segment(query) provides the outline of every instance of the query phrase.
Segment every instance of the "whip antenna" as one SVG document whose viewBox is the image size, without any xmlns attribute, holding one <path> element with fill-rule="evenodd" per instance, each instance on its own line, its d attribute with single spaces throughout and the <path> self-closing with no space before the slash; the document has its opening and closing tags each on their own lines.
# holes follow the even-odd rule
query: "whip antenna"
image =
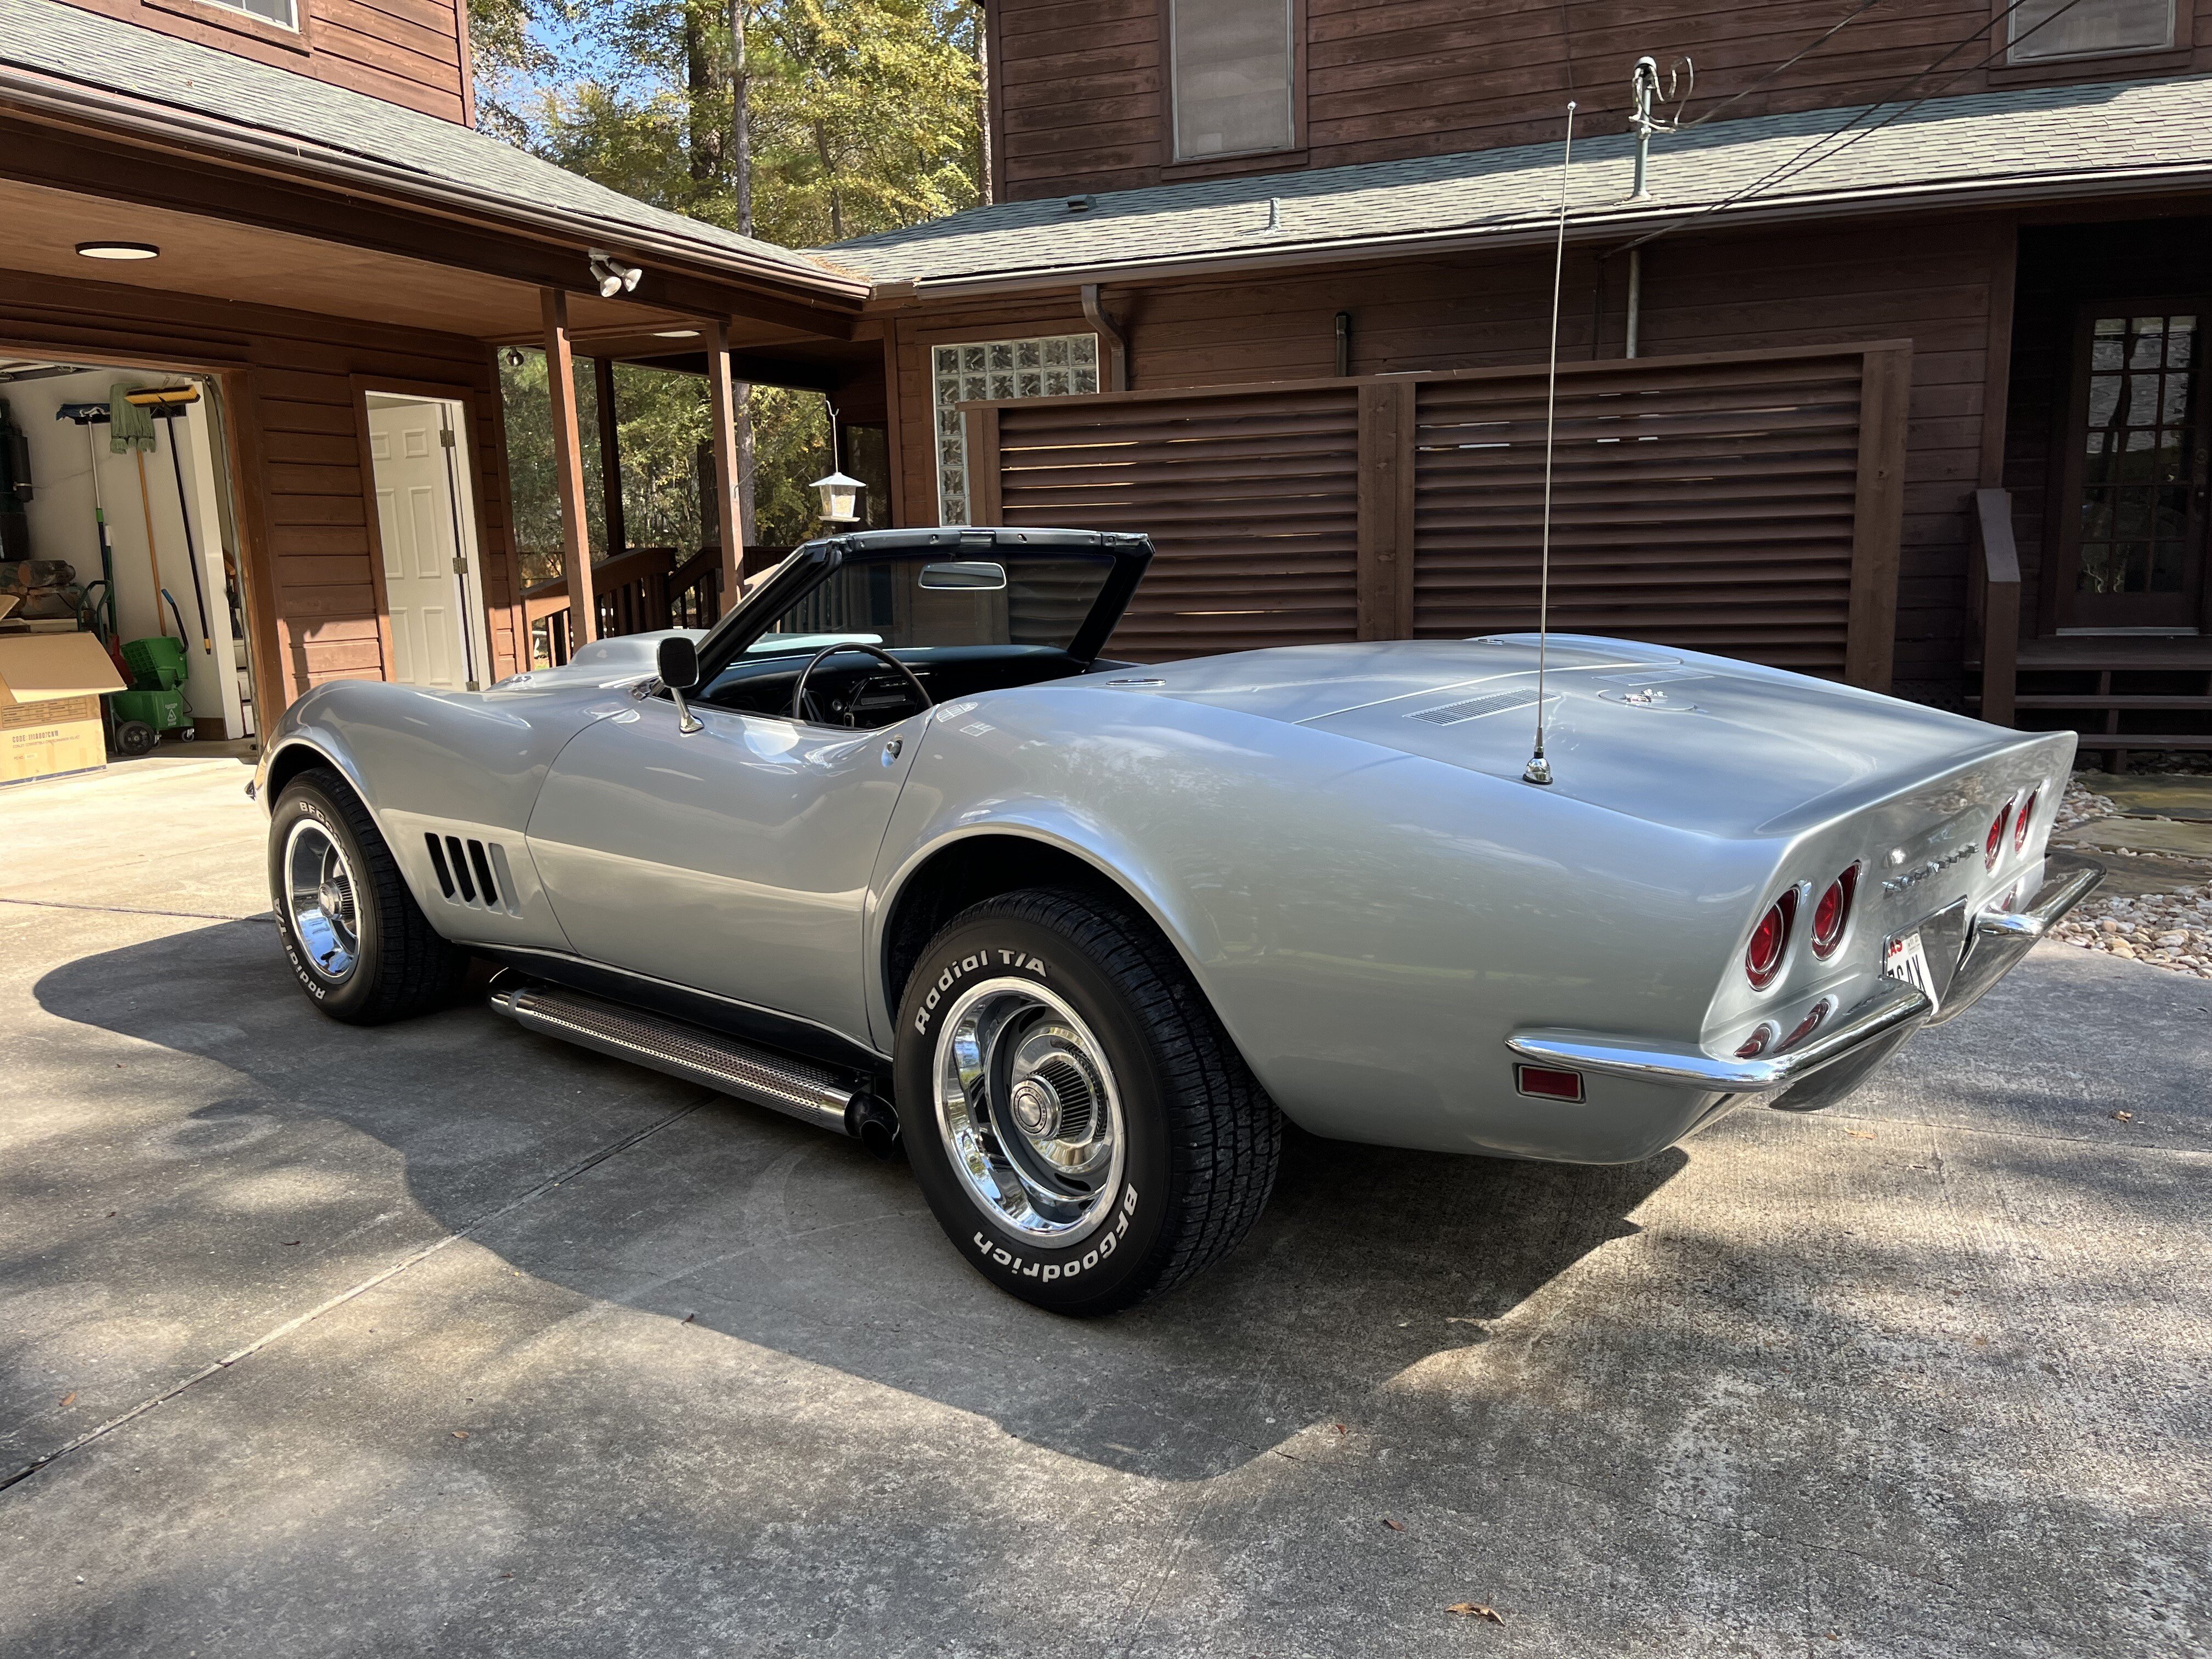
<svg viewBox="0 0 2212 1659">
<path fill-rule="evenodd" d="M 1524 769 L 1523 781 L 1548 787 L 1554 780 L 1544 749 L 1545 679 L 1548 623 L 1548 589 L 1559 323 L 1573 121 L 1577 105 L 1571 100 L 1566 107 L 1566 132 L 1563 149 L 1547 374 L 1540 551 L 1539 653 L 1534 743 L 1532 757 Z"/>
</svg>

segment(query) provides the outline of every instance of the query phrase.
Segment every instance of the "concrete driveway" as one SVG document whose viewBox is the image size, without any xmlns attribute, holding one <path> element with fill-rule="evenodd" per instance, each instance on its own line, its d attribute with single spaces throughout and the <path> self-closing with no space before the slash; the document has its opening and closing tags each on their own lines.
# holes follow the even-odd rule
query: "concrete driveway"
<svg viewBox="0 0 2212 1659">
<path fill-rule="evenodd" d="M 2047 945 L 1968 1019 L 1922 1037 L 1875 1090 L 1825 1115 L 1741 1110 L 1676 1152 L 1623 1170 L 1451 1160 L 1297 1140 L 1261 1230 L 1222 1270 L 1158 1306 L 1098 1323 L 1060 1322 L 994 1293 L 945 1244 L 902 1171 L 781 1118 L 531 1036 L 477 1009 L 367 1032 L 322 1021 L 291 987 L 265 913 L 258 819 L 236 763 L 163 762 L 0 796 L 0 1478 L 33 1468 L 0 1492 L 0 1654 L 15 1655 L 1158 1655 L 2171 1656 L 2211 1649 L 2212 987 L 2150 968 Z"/>
</svg>

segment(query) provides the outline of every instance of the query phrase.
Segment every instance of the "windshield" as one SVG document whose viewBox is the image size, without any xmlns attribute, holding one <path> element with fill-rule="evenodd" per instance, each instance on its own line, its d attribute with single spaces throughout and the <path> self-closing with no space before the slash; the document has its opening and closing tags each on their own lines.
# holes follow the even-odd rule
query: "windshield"
<svg viewBox="0 0 2212 1659">
<path fill-rule="evenodd" d="M 857 560 L 839 566 L 824 581 L 777 614 L 745 652 L 750 657 L 815 652 L 828 644 L 844 640 L 896 649 L 1003 646 L 1041 647 L 1065 652 L 1091 614 L 1116 563 L 1112 553 L 1060 552 L 1008 554 L 994 548 L 983 558 L 920 555 L 908 558 Z"/>
</svg>

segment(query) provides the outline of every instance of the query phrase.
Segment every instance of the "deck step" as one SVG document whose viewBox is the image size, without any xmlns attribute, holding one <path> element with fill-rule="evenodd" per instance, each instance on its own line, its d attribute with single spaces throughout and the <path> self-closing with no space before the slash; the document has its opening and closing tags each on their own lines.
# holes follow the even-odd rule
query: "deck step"
<svg viewBox="0 0 2212 1659">
<path fill-rule="evenodd" d="M 823 1066 L 775 1053 L 726 1036 L 570 989 L 539 981 L 496 986 L 490 999 L 493 1009 L 529 1029 L 679 1078 L 822 1127 L 857 1134 L 854 1101 L 866 1091 Z"/>
</svg>

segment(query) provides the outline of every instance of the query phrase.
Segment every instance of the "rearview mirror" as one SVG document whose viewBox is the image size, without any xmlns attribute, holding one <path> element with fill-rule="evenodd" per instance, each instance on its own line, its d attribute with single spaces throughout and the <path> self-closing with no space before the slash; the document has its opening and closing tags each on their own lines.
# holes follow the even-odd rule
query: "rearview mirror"
<svg viewBox="0 0 2212 1659">
<path fill-rule="evenodd" d="M 657 647 L 656 672 L 663 685 L 674 691 L 690 690 L 698 683 L 699 669 L 696 642 L 689 637 L 678 635 L 661 639 Z"/>
<path fill-rule="evenodd" d="M 936 562 L 922 567 L 918 585 L 925 589 L 982 591 L 1003 590 L 1008 584 L 1004 566 L 993 562 Z"/>
</svg>

